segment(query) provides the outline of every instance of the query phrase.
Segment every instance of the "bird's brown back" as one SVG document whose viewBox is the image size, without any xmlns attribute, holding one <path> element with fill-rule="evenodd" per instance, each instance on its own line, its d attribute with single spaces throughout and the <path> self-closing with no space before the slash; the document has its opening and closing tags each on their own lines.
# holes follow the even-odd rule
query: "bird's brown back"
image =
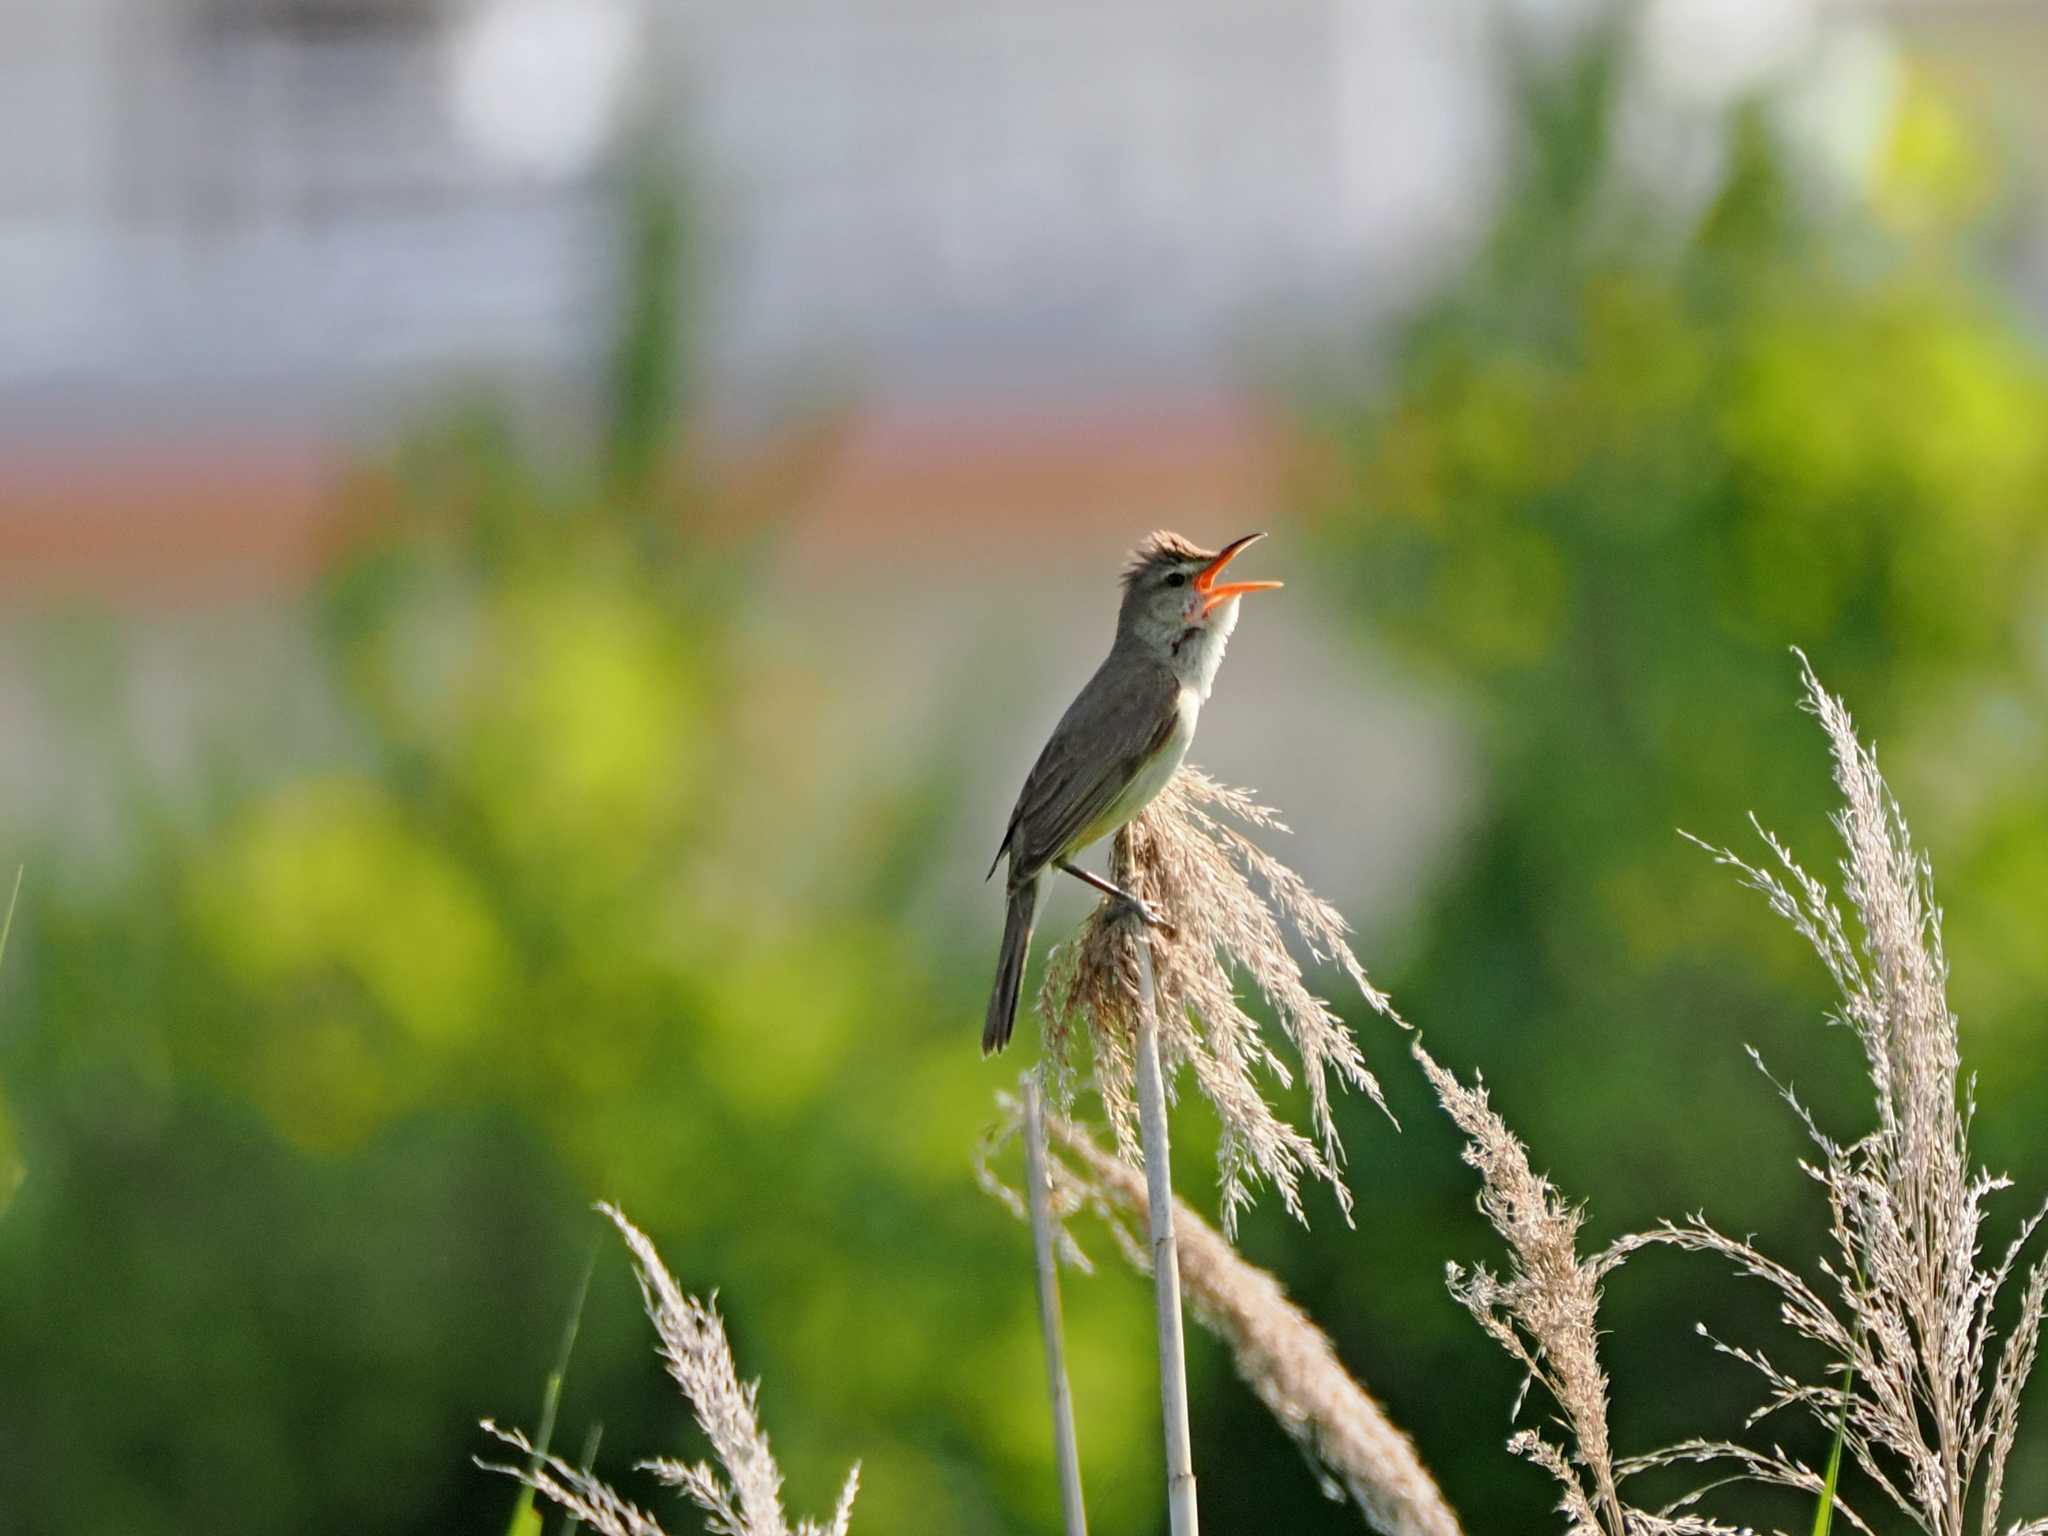
<svg viewBox="0 0 2048 1536">
<path fill-rule="evenodd" d="M 1011 882 L 1031 877 L 1068 851 L 1073 839 L 1108 811 L 1150 758 L 1166 747 L 1179 723 L 1182 683 L 1169 668 L 1150 656 L 1119 645 L 1109 655 L 1067 709 L 1028 775 L 1009 822 L 996 861 L 1009 854 Z"/>
</svg>

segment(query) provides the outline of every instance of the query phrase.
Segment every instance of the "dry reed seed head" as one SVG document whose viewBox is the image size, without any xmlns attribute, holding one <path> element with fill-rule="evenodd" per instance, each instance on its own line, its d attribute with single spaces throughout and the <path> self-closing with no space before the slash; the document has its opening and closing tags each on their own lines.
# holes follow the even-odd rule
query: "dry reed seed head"
<svg viewBox="0 0 2048 1536">
<path fill-rule="evenodd" d="M 850 1472 L 829 1522 L 801 1520 L 791 1529 L 781 1503 L 782 1477 L 757 1416 L 758 1383 L 741 1383 L 721 1319 L 712 1302 L 683 1293 L 650 1241 L 612 1205 L 599 1206 L 619 1230 L 635 1259 L 644 1308 L 657 1331 L 662 1356 L 713 1449 L 717 1465 L 660 1459 L 640 1464 L 699 1505 L 714 1536 L 846 1536 L 860 1477 L 857 1464 Z M 505 1432 L 486 1420 L 485 1429 L 530 1458 L 526 1466 L 480 1465 L 516 1478 L 604 1536 L 665 1536 L 657 1521 L 601 1481 L 551 1455 L 540 1455 L 518 1432 Z"/>
<path fill-rule="evenodd" d="M 1803 870 L 1782 843 L 1759 828 L 1770 862 L 1752 864 L 1726 849 L 1713 849 L 1815 948 L 1840 993 L 1835 1016 L 1857 1035 L 1872 1085 L 1874 1128 L 1846 1146 L 1826 1137 L 1788 1092 L 1820 1155 L 1809 1168 L 1827 1193 L 1833 1254 L 1823 1268 L 1834 1302 L 1745 1241 L 1728 1237 L 1698 1218 L 1651 1237 L 1718 1255 L 1777 1289 L 1785 1324 L 1855 1371 L 1842 1437 L 1854 1463 L 1883 1495 L 1932 1536 L 1965 1536 L 1973 1490 L 1981 1488 L 1976 1530 L 1996 1533 L 2022 1389 L 2034 1363 L 2048 1288 L 2041 1261 L 2030 1270 L 2012 1329 L 1998 1349 L 1994 1311 L 2043 1215 L 2038 1210 L 1989 1269 L 1980 1263 L 1987 1198 L 2009 1182 L 1970 1167 L 1971 1092 L 1962 1077 L 1959 1028 L 1945 996 L 1947 971 L 1930 863 L 1915 850 L 1903 813 L 1840 699 L 1827 693 L 1801 655 L 1804 706 L 1819 719 L 1830 745 L 1842 807 L 1833 819 L 1842 843 L 1842 893 L 1857 921 L 1854 935 L 1824 884 Z M 1782 1372 L 1758 1351 L 1721 1348 L 1758 1371 L 1767 1386 L 1761 1413 L 1796 1405 L 1830 1426 L 1843 1409 L 1840 1390 Z"/>
<path fill-rule="evenodd" d="M 1511 1438 L 1511 1448 L 1558 1478 L 1572 1527 L 1621 1536 L 1630 1513 L 1621 1502 L 1610 1442 L 1607 1381 L 1597 1353 L 1600 1280 L 1619 1260 L 1603 1256 L 1582 1260 L 1576 1251 L 1582 1217 L 1529 1162 L 1527 1150 L 1489 1103 L 1483 1086 L 1465 1087 L 1416 1041 L 1410 1048 L 1466 1142 L 1461 1156 L 1481 1176 L 1480 1210 L 1509 1246 L 1508 1274 L 1450 1265 L 1446 1274 L 1451 1295 L 1526 1372 L 1523 1391 L 1537 1384 L 1554 1400 L 1575 1447 L 1571 1457 L 1530 1431 Z"/>
<path fill-rule="evenodd" d="M 1574 1443 L 1570 1455 L 1526 1432 L 1513 1445 L 1559 1478 L 1572 1526 L 1615 1536 L 1728 1529 L 1690 1511 L 1705 1488 L 1654 1514 L 1623 1504 L 1618 1485 L 1645 1469 L 1713 1464 L 1722 1477 L 1820 1494 L 1825 1480 L 1786 1453 L 1702 1438 L 1616 1461 L 1607 1449 L 1606 1385 L 1593 1350 L 1599 1280 L 1634 1252 L 1653 1243 L 1716 1256 L 1775 1291 L 1782 1325 L 1822 1349 L 1830 1364 L 1808 1377 L 1778 1366 L 1764 1350 L 1710 1340 L 1716 1350 L 1757 1372 L 1766 1391 L 1750 1425 L 1786 1407 L 1805 1411 L 1830 1438 L 1838 1425 L 1850 1466 L 1927 1536 L 2045 1536 L 2048 1520 L 1998 1525 L 2023 1388 L 2035 1362 L 2048 1301 L 2048 1259 L 2036 1259 L 2001 1346 L 1993 1313 L 2048 1208 L 2030 1216 L 1994 1266 L 1980 1263 L 1985 1202 L 2008 1181 L 1970 1169 L 1971 1098 L 1961 1073 L 1958 1025 L 1945 1000 L 1946 968 L 1929 864 L 1915 853 L 1903 815 L 1841 702 L 1825 692 L 1801 656 L 1806 707 L 1820 719 L 1834 757 L 1844 897 L 1856 918 L 1855 937 L 1830 892 L 1759 826 L 1769 861 L 1754 864 L 1714 847 L 1816 950 L 1841 995 L 1834 1017 L 1857 1035 L 1873 1090 L 1873 1129 L 1847 1144 L 1828 1137 L 1788 1087 L 1777 1085 L 1818 1151 L 1802 1168 L 1823 1187 L 1833 1253 L 1820 1263 L 1820 1285 L 1696 1216 L 1622 1239 L 1589 1261 L 1575 1257 L 1579 1213 L 1563 1204 L 1477 1088 L 1466 1089 L 1415 1048 L 1443 1103 L 1467 1138 L 1466 1159 L 1482 1175 L 1481 1209 L 1507 1242 L 1513 1259 L 1507 1278 L 1452 1270 L 1452 1289 L 1479 1322 L 1557 1402 Z M 1851 1527 L 1871 1530 L 1836 1491 L 1835 1509 Z"/>
<path fill-rule="evenodd" d="M 516 1466 L 477 1460 L 479 1467 L 520 1480 L 578 1521 L 607 1536 L 667 1536 L 654 1517 L 617 1494 L 610 1486 L 552 1454 L 538 1452 L 522 1432 L 504 1430 L 488 1419 L 482 1422 L 483 1429 L 529 1460 L 527 1465 Z"/>
<path fill-rule="evenodd" d="M 1304 1173 L 1330 1185 L 1348 1222 L 1352 1200 L 1342 1178 L 1343 1149 L 1331 1109 L 1331 1082 L 1364 1092 L 1384 1110 L 1382 1094 L 1343 1016 L 1311 990 L 1286 938 L 1291 930 L 1314 960 L 1340 966 L 1375 1011 L 1400 1023 L 1387 997 L 1372 986 L 1348 944 L 1346 921 L 1296 875 L 1223 818 L 1284 832 L 1276 814 L 1245 793 L 1186 766 L 1143 813 L 1116 835 L 1112 879 L 1163 915 L 1171 931 L 1147 930 L 1154 964 L 1162 1064 L 1170 1083 L 1184 1068 L 1220 1120 L 1219 1171 L 1224 1229 L 1234 1237 L 1238 1215 L 1262 1183 L 1276 1189 L 1290 1214 L 1307 1222 L 1299 1188 Z M 1076 1085 L 1077 1036 L 1087 1036 L 1094 1079 L 1122 1158 L 1140 1163 L 1133 1050 L 1140 1006 L 1135 930 L 1106 902 L 1053 955 L 1037 1001 L 1046 1039 L 1045 1089 L 1053 1105 L 1070 1108 Z M 1267 1001 L 1294 1059 L 1286 1060 L 1239 1001 L 1236 980 L 1245 976 Z M 1288 1089 L 1298 1068 L 1309 1102 L 1309 1128 L 1300 1130 L 1279 1115 L 1265 1097 L 1269 1084 Z"/>
</svg>

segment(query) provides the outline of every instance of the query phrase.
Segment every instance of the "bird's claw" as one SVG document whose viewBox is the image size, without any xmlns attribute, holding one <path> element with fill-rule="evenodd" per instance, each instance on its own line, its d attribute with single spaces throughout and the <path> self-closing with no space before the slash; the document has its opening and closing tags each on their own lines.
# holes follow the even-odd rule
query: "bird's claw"
<svg viewBox="0 0 2048 1536">
<path fill-rule="evenodd" d="M 1157 931 L 1170 940 L 1178 939 L 1178 930 L 1149 903 L 1133 895 L 1126 894 L 1109 899 L 1111 921 L 1135 923 Z"/>
</svg>

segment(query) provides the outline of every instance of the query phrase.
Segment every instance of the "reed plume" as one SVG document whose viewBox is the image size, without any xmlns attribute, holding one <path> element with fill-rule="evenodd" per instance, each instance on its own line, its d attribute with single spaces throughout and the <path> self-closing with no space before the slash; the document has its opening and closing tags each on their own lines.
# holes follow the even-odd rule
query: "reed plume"
<svg viewBox="0 0 2048 1536">
<path fill-rule="evenodd" d="M 1759 825 L 1768 864 L 1710 847 L 1814 947 L 1840 994 L 1833 1018 L 1856 1037 L 1873 1093 L 1873 1127 L 1851 1142 L 1836 1139 L 1781 1085 L 1817 1152 L 1804 1166 L 1826 1198 L 1831 1252 L 1812 1279 L 1696 1216 L 1623 1239 L 1589 1259 L 1576 1255 L 1579 1213 L 1566 1206 L 1477 1088 L 1465 1088 L 1415 1047 L 1482 1180 L 1481 1208 L 1512 1251 L 1507 1277 L 1452 1269 L 1452 1291 L 1558 1405 L 1569 1448 L 1524 1431 L 1511 1443 L 1559 1479 L 1572 1529 L 1611 1536 L 1732 1530 L 1695 1511 L 1708 1488 L 1652 1512 L 1625 1503 L 1622 1484 L 1644 1470 L 1692 1465 L 1712 1467 L 1720 1477 L 1824 1494 L 1826 1479 L 1781 1450 L 1701 1437 L 1624 1459 L 1610 1448 L 1606 1383 L 1596 1353 L 1599 1282 L 1633 1253 L 1653 1244 L 1717 1256 L 1776 1292 L 1782 1325 L 1822 1348 L 1828 1365 L 1807 1375 L 1779 1365 L 1761 1346 L 1714 1344 L 1761 1375 L 1765 1394 L 1749 1425 L 1786 1407 L 1805 1412 L 1841 1441 L 1870 1491 L 1930 1536 L 2044 1536 L 2048 1518 L 1999 1525 L 2023 1388 L 2035 1362 L 2048 1294 L 2048 1259 L 2027 1270 L 2009 1332 L 1999 1344 L 1994 1315 L 2045 1212 L 2036 1210 L 1990 1265 L 1980 1261 L 1986 1201 L 2010 1181 L 1974 1167 L 1969 1140 L 1975 1105 L 1962 1072 L 1957 1020 L 1946 1002 L 1947 972 L 1930 864 L 1915 851 L 1903 814 L 1841 701 L 1825 691 L 1801 656 L 1806 707 L 1819 718 L 1833 754 L 1843 893 L 1856 918 L 1855 936 L 1829 890 Z M 1835 1510 L 1860 1531 L 1871 1527 L 1832 1492 Z"/>
<path fill-rule="evenodd" d="M 1311 990 L 1286 937 L 1291 929 L 1314 962 L 1340 966 L 1375 1011 L 1399 1023 L 1388 997 L 1373 986 L 1347 943 L 1348 924 L 1295 874 L 1231 823 L 1284 833 L 1278 814 L 1249 795 L 1185 766 L 1146 810 L 1115 837 L 1112 879 L 1163 915 L 1170 927 L 1147 932 L 1155 967 L 1161 1060 L 1169 1081 L 1184 1067 L 1223 1127 L 1218 1154 L 1223 1228 L 1230 1237 L 1259 1185 L 1271 1184 L 1295 1219 L 1307 1221 L 1299 1187 L 1304 1173 L 1330 1185 L 1348 1221 L 1352 1199 L 1342 1180 L 1343 1150 L 1331 1110 L 1331 1083 L 1363 1091 L 1385 1110 L 1381 1092 L 1348 1025 L 1330 1004 Z M 1037 1001 L 1047 1041 L 1047 1088 L 1057 1107 L 1072 1108 L 1081 1035 L 1092 1049 L 1093 1077 L 1121 1155 L 1135 1166 L 1141 1160 L 1134 1049 L 1141 1013 L 1137 936 L 1114 903 L 1103 903 L 1053 955 Z M 1269 1004 L 1307 1088 L 1311 1125 L 1305 1132 L 1283 1119 L 1266 1100 L 1267 1085 L 1289 1088 L 1295 1072 L 1239 1001 L 1236 978 L 1246 977 Z"/>
<path fill-rule="evenodd" d="M 1466 1087 L 1439 1065 L 1417 1041 L 1411 1047 L 1447 1112 L 1467 1139 L 1462 1158 L 1481 1175 L 1480 1210 L 1509 1247 L 1505 1274 L 1483 1267 L 1446 1266 L 1450 1294 L 1525 1371 L 1525 1386 L 1540 1386 L 1552 1400 L 1572 1440 L 1569 1452 L 1529 1430 L 1515 1434 L 1509 1447 L 1551 1473 L 1562 1486 L 1561 1508 L 1573 1532 L 1623 1536 L 1652 1529 L 1622 1503 L 1609 1430 L 1607 1378 L 1599 1362 L 1597 1317 L 1601 1282 L 1618 1261 L 1612 1254 L 1582 1258 L 1577 1251 L 1582 1217 L 1530 1163 L 1527 1150 L 1492 1107 L 1482 1086 Z"/>
<path fill-rule="evenodd" d="M 650 1240 L 609 1204 L 599 1207 L 617 1227 L 634 1256 L 644 1306 L 658 1333 L 661 1354 L 711 1445 L 718 1464 L 659 1459 L 639 1464 L 698 1505 L 715 1536 L 846 1536 L 860 1475 L 857 1464 L 849 1473 L 831 1519 L 822 1523 L 803 1518 L 791 1527 L 781 1501 L 782 1476 L 758 1419 L 758 1383 L 741 1383 L 720 1316 L 712 1303 L 684 1293 L 664 1266 Z M 523 1434 L 485 1421 L 483 1428 L 528 1458 L 525 1466 L 478 1464 L 519 1480 L 604 1536 L 666 1536 L 657 1520 L 596 1477 L 534 1447 Z"/>
</svg>

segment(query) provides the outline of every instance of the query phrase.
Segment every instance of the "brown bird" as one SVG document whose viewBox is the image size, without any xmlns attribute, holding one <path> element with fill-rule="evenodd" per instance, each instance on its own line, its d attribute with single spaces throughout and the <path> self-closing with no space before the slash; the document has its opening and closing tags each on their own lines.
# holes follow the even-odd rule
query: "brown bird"
<svg viewBox="0 0 2048 1536">
<path fill-rule="evenodd" d="M 1176 533 L 1161 530 L 1141 541 L 1125 571 L 1116 634 L 1109 654 L 1064 714 L 1025 781 L 989 875 L 1007 856 L 1007 915 L 982 1041 L 984 1055 L 1002 1050 L 1011 1037 L 1044 870 L 1055 867 L 1132 906 L 1149 923 L 1159 919 L 1126 891 L 1070 862 L 1080 851 L 1130 822 L 1165 788 L 1187 752 L 1237 618 L 1240 595 L 1282 586 L 1274 580 L 1217 584 L 1226 565 L 1263 534 L 1244 535 L 1218 552 L 1204 551 Z"/>
</svg>

